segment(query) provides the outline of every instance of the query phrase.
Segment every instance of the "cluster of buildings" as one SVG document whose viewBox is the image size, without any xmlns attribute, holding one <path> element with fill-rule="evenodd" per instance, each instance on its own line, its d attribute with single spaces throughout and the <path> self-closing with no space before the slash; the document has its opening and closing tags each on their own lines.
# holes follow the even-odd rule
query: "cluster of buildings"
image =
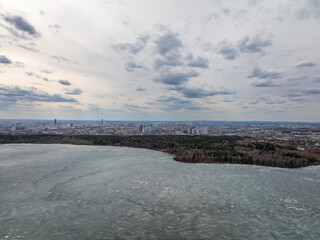
<svg viewBox="0 0 320 240">
<path fill-rule="evenodd" d="M 302 148 L 313 146 L 319 147 L 320 143 L 320 123 L 306 123 L 284 122 L 233 122 L 211 121 L 197 121 L 193 122 L 181 121 L 174 122 L 156 121 L 152 122 L 144 121 L 104 121 L 103 119 L 96 121 L 61 120 L 53 119 L 55 120 L 0 120 L 0 134 L 10 134 L 14 135 L 25 134 L 54 134 L 77 135 L 212 135 L 216 136 L 221 135 L 226 135 L 245 136 L 258 141 L 266 141 L 279 144 L 286 143 L 294 143 Z"/>
</svg>

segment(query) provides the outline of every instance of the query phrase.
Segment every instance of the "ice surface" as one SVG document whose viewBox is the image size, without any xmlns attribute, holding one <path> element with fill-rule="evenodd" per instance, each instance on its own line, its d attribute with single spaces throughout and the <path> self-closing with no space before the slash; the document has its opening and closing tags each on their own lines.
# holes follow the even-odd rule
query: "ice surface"
<svg viewBox="0 0 320 240">
<path fill-rule="evenodd" d="M 173 161 L 172 156 L 159 152 L 144 149 L 92 146 L 11 144 L 13 145 L 0 145 L 0 239 L 162 239 L 320 239 L 320 167 L 311 167 L 300 169 L 284 169 L 255 166 L 218 164 L 189 164 Z"/>
</svg>

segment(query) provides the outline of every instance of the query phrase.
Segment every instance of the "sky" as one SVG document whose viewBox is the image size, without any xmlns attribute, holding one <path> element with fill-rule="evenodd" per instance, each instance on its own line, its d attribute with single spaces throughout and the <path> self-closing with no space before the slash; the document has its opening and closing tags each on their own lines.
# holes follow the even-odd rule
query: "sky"
<svg viewBox="0 0 320 240">
<path fill-rule="evenodd" d="M 93 120 L 102 118 L 106 120 L 169 120 L 278 121 L 320 121 L 320 0 L 314 0 L 171 0 L 47 0 L 0 0 L 0 119 L 66 119 Z"/>
</svg>

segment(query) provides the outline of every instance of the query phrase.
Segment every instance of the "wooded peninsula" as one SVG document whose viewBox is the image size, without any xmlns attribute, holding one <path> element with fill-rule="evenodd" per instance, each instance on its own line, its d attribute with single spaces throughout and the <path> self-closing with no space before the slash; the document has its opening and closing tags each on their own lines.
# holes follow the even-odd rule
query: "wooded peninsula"
<svg viewBox="0 0 320 240">
<path fill-rule="evenodd" d="M 320 150 L 313 150 L 301 151 L 292 146 L 281 146 L 266 142 L 259 142 L 250 138 L 234 136 L 195 136 L 173 135 L 147 135 L 125 136 L 95 135 L 42 135 L 0 135 L 0 144 L 19 143 L 48 144 L 65 144 L 88 145 L 98 145 L 143 148 L 165 152 L 174 155 L 174 160 L 189 163 L 215 163 L 244 164 L 288 168 L 298 168 L 313 165 L 320 165 Z"/>
</svg>

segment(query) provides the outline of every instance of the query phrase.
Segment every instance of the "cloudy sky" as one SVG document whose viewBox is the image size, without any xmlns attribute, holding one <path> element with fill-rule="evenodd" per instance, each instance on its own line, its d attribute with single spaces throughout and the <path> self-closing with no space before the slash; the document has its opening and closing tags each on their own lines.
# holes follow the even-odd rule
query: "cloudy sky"
<svg viewBox="0 0 320 240">
<path fill-rule="evenodd" d="M 320 121 L 320 1 L 316 0 L 220 0 L 94 0 L 54 0 L 50 1 L 30 0 L 0 0 L 0 118 L 73 119 L 140 120 L 263 120 Z"/>
</svg>

